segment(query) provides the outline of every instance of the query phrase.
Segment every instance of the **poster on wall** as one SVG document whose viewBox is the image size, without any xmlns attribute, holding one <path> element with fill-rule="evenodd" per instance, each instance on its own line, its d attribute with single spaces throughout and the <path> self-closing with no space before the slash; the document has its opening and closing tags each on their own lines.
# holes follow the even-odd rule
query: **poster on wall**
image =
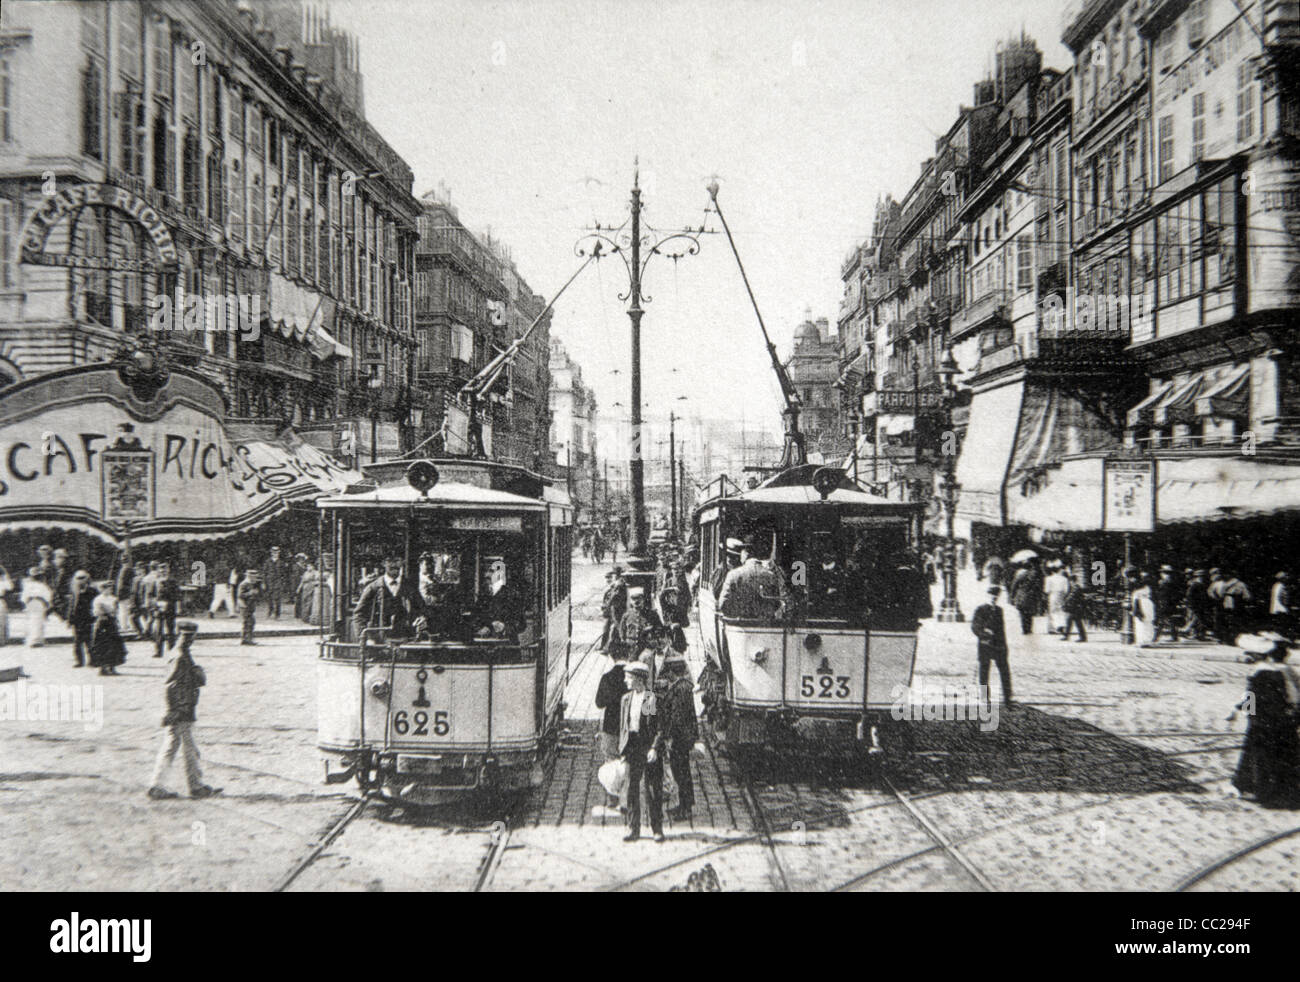
<svg viewBox="0 0 1300 982">
<path fill-rule="evenodd" d="M 1105 464 L 1103 486 L 1103 528 L 1108 531 L 1139 532 L 1154 532 L 1156 512 L 1156 460 L 1130 461 L 1107 460 Z"/>
</svg>

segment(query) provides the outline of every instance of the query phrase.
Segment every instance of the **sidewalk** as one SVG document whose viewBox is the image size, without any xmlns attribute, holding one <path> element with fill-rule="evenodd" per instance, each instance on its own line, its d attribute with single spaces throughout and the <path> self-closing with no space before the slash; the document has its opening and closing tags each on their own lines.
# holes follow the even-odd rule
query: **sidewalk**
<svg viewBox="0 0 1300 982">
<path fill-rule="evenodd" d="M 1021 630 L 1018 611 L 1008 603 L 1005 587 L 998 604 L 1003 607 L 1009 650 L 1013 653 L 1020 651 L 1042 651 L 1049 648 L 1095 654 L 1153 659 L 1193 659 L 1205 661 L 1242 663 L 1248 660 L 1240 648 L 1215 642 L 1179 641 L 1161 641 L 1148 648 L 1122 643 L 1118 631 L 1088 628 L 1088 642 L 1080 642 L 1074 633 L 1068 643 L 1049 633 L 1046 615 L 1034 618 L 1033 634 L 1024 635 Z M 922 622 L 921 634 L 937 641 L 958 644 L 974 644 L 968 623 L 975 609 L 988 601 L 988 581 L 977 580 L 973 569 L 958 570 L 958 601 L 965 619 L 964 623 L 942 623 L 932 620 Z M 937 611 L 943 595 L 942 581 L 932 586 L 932 602 Z"/>
<path fill-rule="evenodd" d="M 260 638 L 305 636 L 319 634 L 321 627 L 296 619 L 291 604 L 279 619 L 266 616 L 261 610 L 256 614 L 255 636 Z M 237 639 L 242 636 L 242 619 L 222 613 L 212 619 L 205 610 L 200 613 L 179 615 L 178 620 L 194 620 L 199 626 L 199 635 L 204 638 Z M 47 616 L 45 645 L 71 644 L 73 640 L 72 630 L 66 622 L 55 613 Z M 8 630 L 9 644 L 23 644 L 26 634 L 26 614 L 21 611 L 8 611 Z M 122 635 L 126 641 L 140 640 L 132 631 Z"/>
</svg>

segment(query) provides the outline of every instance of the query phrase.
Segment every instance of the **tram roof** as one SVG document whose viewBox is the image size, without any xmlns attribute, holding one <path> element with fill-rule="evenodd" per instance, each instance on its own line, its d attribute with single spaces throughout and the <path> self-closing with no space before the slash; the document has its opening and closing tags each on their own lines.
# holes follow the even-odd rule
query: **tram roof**
<svg viewBox="0 0 1300 982">
<path fill-rule="evenodd" d="M 919 506 L 915 503 L 901 502 L 859 491 L 837 488 L 824 501 L 814 487 L 806 485 L 788 485 L 777 487 L 762 486 L 719 500 L 732 501 L 742 500 L 747 502 L 769 504 L 822 506 L 826 504 L 849 506 L 866 506 L 904 512 L 914 510 Z"/>
<path fill-rule="evenodd" d="M 520 511 L 542 511 L 546 507 L 543 501 L 489 488 L 458 482 L 439 482 L 425 495 L 408 485 L 392 485 L 356 493 L 331 496 L 318 499 L 317 506 L 323 509 L 405 507 L 424 505 L 443 508 L 463 508 Z"/>
</svg>

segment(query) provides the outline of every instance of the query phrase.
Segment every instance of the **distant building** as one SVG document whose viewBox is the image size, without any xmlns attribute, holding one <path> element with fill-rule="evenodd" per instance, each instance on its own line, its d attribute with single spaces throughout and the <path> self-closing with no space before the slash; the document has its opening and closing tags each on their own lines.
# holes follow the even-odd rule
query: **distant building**
<svg viewBox="0 0 1300 982">
<path fill-rule="evenodd" d="M 812 320 L 810 310 L 806 320 L 796 328 L 790 357 L 785 364 L 790 380 L 802 400 L 800 426 L 809 455 L 819 454 L 826 460 L 848 453 L 849 443 L 843 421 L 840 393 L 836 386 L 840 373 L 839 339 L 831 334 L 827 317 Z"/>
<path fill-rule="evenodd" d="M 549 367 L 551 385 L 549 396 L 550 422 L 549 442 L 551 459 L 560 476 L 566 477 L 583 521 L 590 515 L 597 484 L 597 402 L 594 392 L 583 382 L 581 366 L 571 358 L 562 341 L 551 337 Z"/>
</svg>

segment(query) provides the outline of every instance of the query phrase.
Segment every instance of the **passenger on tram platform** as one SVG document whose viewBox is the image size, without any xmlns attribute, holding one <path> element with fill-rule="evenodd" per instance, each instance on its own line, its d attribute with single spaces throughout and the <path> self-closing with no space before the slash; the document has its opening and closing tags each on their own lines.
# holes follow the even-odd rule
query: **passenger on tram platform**
<svg viewBox="0 0 1300 982">
<path fill-rule="evenodd" d="M 741 565 L 726 576 L 718 600 L 718 610 L 726 617 L 749 619 L 773 619 L 787 606 L 788 597 L 784 579 L 764 561 L 766 557 L 759 556 L 753 543 L 743 542 L 740 549 Z"/>
</svg>

